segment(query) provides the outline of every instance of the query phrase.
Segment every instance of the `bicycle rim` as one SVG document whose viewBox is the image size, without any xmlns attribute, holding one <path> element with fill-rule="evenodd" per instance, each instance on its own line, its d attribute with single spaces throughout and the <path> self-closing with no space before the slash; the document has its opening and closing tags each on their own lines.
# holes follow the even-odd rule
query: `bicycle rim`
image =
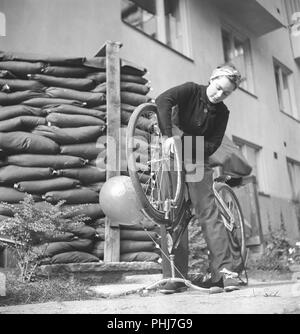
<svg viewBox="0 0 300 334">
<path fill-rule="evenodd" d="M 174 181 L 174 175 L 170 171 L 171 163 L 169 158 L 164 157 L 162 153 L 162 135 L 158 126 L 157 108 L 155 104 L 149 103 L 145 103 L 136 108 L 130 118 L 127 130 L 127 141 L 126 150 L 129 176 L 131 177 L 132 182 L 145 214 L 156 222 L 162 224 L 169 224 L 172 217 L 165 217 L 165 206 L 166 200 L 171 200 L 176 208 L 175 211 L 181 210 L 183 206 L 184 195 L 182 172 L 177 170 Z M 174 155 L 174 164 L 178 165 L 181 161 L 177 150 Z M 147 136 L 141 136 L 141 132 L 147 130 Z"/>
<path fill-rule="evenodd" d="M 244 218 L 242 212 L 241 207 L 238 201 L 237 197 L 234 192 L 229 186 L 225 184 L 221 184 L 221 185 L 217 187 L 217 191 L 231 212 L 234 218 L 234 224 L 232 232 L 226 228 L 229 238 L 230 248 L 234 258 L 241 257 L 243 262 L 243 266 L 245 267 L 247 258 L 246 257 L 247 253 L 245 237 L 245 227 Z M 219 209 L 223 210 L 221 204 Z M 225 218 L 222 216 L 223 220 Z"/>
</svg>

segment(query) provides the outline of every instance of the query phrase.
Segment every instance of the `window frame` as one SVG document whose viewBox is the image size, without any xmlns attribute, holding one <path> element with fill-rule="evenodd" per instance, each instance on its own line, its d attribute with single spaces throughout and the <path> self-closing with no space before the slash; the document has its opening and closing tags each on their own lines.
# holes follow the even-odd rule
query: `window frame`
<svg viewBox="0 0 300 334">
<path fill-rule="evenodd" d="M 292 70 L 291 70 L 277 59 L 273 56 L 273 67 L 274 77 L 276 89 L 276 93 L 278 101 L 279 110 L 283 113 L 299 121 L 300 120 L 299 113 L 297 106 L 295 91 L 294 78 L 294 74 Z M 284 104 L 284 89 L 283 74 L 287 79 L 288 90 L 289 98 L 289 104 L 290 106 L 288 111 L 286 106 Z M 279 83 L 280 93 L 279 95 L 277 82 L 276 77 L 276 68 L 279 68 Z"/>
<path fill-rule="evenodd" d="M 243 58 L 245 74 L 245 76 L 247 83 L 247 88 L 240 85 L 239 89 L 244 91 L 248 93 L 253 96 L 256 96 L 256 91 L 255 87 L 254 74 L 253 58 L 252 53 L 251 40 L 249 36 L 244 32 L 239 31 L 237 28 L 227 22 L 222 21 L 221 24 L 221 39 L 224 61 L 225 63 L 226 59 L 223 37 L 223 31 L 229 35 L 230 43 L 230 47 L 231 53 L 234 49 L 234 41 L 235 39 L 243 43 L 243 46 L 247 45 L 246 46 L 247 51 Z M 235 64 L 234 58 L 227 60 Z M 236 67 L 241 70 L 238 66 Z"/>
<path fill-rule="evenodd" d="M 182 28 L 181 26 L 182 34 L 182 51 L 175 48 L 167 43 L 167 29 L 166 25 L 167 23 L 165 15 L 165 9 L 164 0 L 152 0 L 156 2 L 156 13 L 155 15 L 157 24 L 156 29 L 157 37 L 152 36 L 146 32 L 139 28 L 134 26 L 121 17 L 123 23 L 147 36 L 158 43 L 163 45 L 169 49 L 181 55 L 190 60 L 192 60 L 191 32 L 189 21 L 190 13 L 188 2 L 187 0 L 178 0 L 180 10 L 181 22 Z M 131 0 L 129 1 L 135 2 L 135 0 Z"/>
<path fill-rule="evenodd" d="M 253 169 L 250 175 L 254 175 L 256 177 L 257 187 L 257 188 L 259 192 L 264 194 L 268 194 L 268 186 L 266 180 L 266 168 L 265 163 L 263 159 L 263 147 L 233 135 L 232 140 L 236 146 L 237 145 L 240 148 L 242 145 L 241 152 L 247 160 L 248 161 L 247 155 L 247 151 L 242 147 L 253 149 L 255 152 L 255 168 L 256 174 L 253 174 Z"/>
<path fill-rule="evenodd" d="M 298 199 L 297 195 L 296 190 L 294 186 L 292 185 L 296 182 L 292 182 L 294 181 L 290 171 L 289 165 L 296 166 L 298 166 L 300 170 L 300 162 L 295 160 L 288 157 L 286 159 L 287 165 L 288 177 L 289 177 L 291 192 L 291 200 L 295 202 L 300 203 L 300 196 L 299 197 Z M 300 180 L 299 183 L 300 185 Z M 300 191 L 299 194 L 300 195 Z"/>
</svg>

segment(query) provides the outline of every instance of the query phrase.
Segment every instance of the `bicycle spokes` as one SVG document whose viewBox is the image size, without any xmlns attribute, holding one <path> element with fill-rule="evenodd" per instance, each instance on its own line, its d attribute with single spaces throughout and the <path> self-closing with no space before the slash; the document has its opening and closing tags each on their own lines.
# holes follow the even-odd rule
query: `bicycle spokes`
<svg viewBox="0 0 300 334">
<path fill-rule="evenodd" d="M 242 237 L 241 225 L 240 222 L 239 209 L 237 205 L 235 200 L 231 197 L 230 193 L 226 193 L 226 194 L 221 195 L 224 202 L 226 206 L 230 211 L 231 215 L 230 220 L 231 218 L 230 225 L 231 229 L 227 229 L 230 231 L 229 236 L 233 249 L 237 250 L 241 247 Z"/>
<path fill-rule="evenodd" d="M 234 198 L 232 198 L 231 194 L 227 192 L 223 191 L 222 191 L 218 194 L 216 191 L 216 196 L 220 204 L 221 213 L 224 225 L 232 234 L 232 235 L 236 235 L 236 238 L 241 239 L 241 237 L 237 237 L 241 234 L 240 216 L 239 209 Z"/>
<path fill-rule="evenodd" d="M 151 121 L 153 124 L 151 130 L 151 142 L 141 144 L 141 139 L 138 137 L 134 137 L 133 141 L 134 149 L 139 155 L 144 157 L 144 162 L 140 165 L 136 163 L 135 167 L 138 168 L 138 177 L 139 181 L 142 185 L 142 187 L 147 198 L 151 205 L 158 211 L 164 211 L 165 203 L 166 199 L 172 198 L 169 176 L 167 175 L 169 166 L 168 167 L 169 157 L 164 156 L 162 152 L 162 136 L 156 124 L 157 120 L 156 115 L 151 115 Z M 145 157 L 147 157 L 147 161 L 145 161 Z M 142 115 L 141 117 L 146 117 Z"/>
<path fill-rule="evenodd" d="M 160 131 L 159 127 L 157 105 L 150 103 L 146 103 L 137 107 L 132 114 L 128 123 L 126 139 L 126 154 L 128 165 L 128 171 L 134 188 L 138 196 L 145 215 L 159 223 L 166 224 L 170 224 L 169 214 L 165 213 L 166 203 L 171 203 L 174 213 L 183 209 L 184 198 L 183 178 L 181 176 L 181 169 L 177 167 L 174 171 L 173 177 L 173 165 L 180 166 L 180 159 L 178 151 L 174 152 L 174 156 L 165 156 L 163 153 L 163 144 L 165 139 Z"/>
</svg>

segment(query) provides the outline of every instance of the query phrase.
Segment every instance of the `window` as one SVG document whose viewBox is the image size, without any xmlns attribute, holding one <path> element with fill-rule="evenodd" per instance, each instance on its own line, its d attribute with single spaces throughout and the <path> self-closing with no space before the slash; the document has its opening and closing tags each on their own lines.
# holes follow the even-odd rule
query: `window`
<svg viewBox="0 0 300 334">
<path fill-rule="evenodd" d="M 229 29 L 222 29 L 222 40 L 223 44 L 224 58 L 225 62 L 230 62 L 234 64 L 241 73 L 243 81 L 240 85 L 240 87 L 254 94 L 254 89 L 252 63 L 251 51 L 250 46 L 250 42 L 249 38 L 244 37 L 239 34 Z"/>
<path fill-rule="evenodd" d="M 157 24 L 156 7 L 154 1 L 136 1 L 122 0 L 122 19 L 126 22 L 135 27 L 143 31 L 147 34 L 154 38 L 157 38 Z"/>
<path fill-rule="evenodd" d="M 296 106 L 294 89 L 293 82 L 292 71 L 285 66 L 278 62 L 279 61 L 274 60 L 274 70 L 276 86 L 278 99 L 280 110 L 288 114 L 297 119 L 298 119 L 297 109 Z"/>
<path fill-rule="evenodd" d="M 188 42 L 187 15 L 187 7 L 186 0 L 122 0 L 122 12 L 121 16 L 123 21 L 140 30 L 152 37 L 167 45 L 173 49 L 190 57 L 190 48 Z"/>
<path fill-rule="evenodd" d="M 300 202 L 300 162 L 296 162 L 288 159 L 287 162 L 287 164 L 289 176 L 291 188 L 291 195 L 292 199 L 297 201 Z"/>
<path fill-rule="evenodd" d="M 264 192 L 268 192 L 266 190 L 266 185 L 265 183 L 266 181 L 264 177 L 263 167 L 261 155 L 261 147 L 257 145 L 243 141 L 243 140 L 233 136 L 233 140 L 234 142 L 239 148 L 241 152 L 248 162 L 252 168 L 251 176 L 253 174 L 256 178 L 258 191 Z"/>
</svg>

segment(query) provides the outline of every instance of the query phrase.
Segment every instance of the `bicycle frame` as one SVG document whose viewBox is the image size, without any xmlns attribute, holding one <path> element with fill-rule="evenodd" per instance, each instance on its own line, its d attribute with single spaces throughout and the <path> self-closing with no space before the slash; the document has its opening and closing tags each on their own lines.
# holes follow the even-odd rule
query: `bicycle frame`
<svg viewBox="0 0 300 334">
<path fill-rule="evenodd" d="M 170 225 L 165 228 L 169 231 L 172 235 L 173 243 L 171 254 L 172 254 L 174 250 L 178 247 L 181 238 L 193 216 L 191 212 L 191 203 L 189 199 L 185 205 L 185 207 L 180 217 L 174 217 L 172 204 L 167 201 L 165 201 L 169 203 L 165 203 L 166 215 L 171 221 Z M 216 184 L 220 182 L 213 182 L 213 189 L 217 204 L 220 210 L 220 214 L 226 219 L 223 219 L 224 225 L 231 233 L 234 227 L 234 217 L 232 213 L 216 189 Z"/>
</svg>

